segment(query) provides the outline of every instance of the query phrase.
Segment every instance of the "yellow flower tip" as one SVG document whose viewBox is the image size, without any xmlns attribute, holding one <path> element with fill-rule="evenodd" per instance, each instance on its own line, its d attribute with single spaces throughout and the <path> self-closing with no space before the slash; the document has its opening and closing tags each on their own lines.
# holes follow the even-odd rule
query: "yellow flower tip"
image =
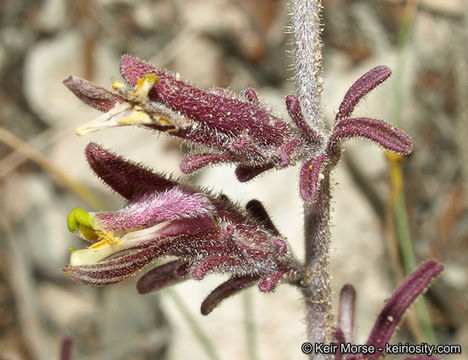
<svg viewBox="0 0 468 360">
<path fill-rule="evenodd" d="M 124 84 L 120 82 L 113 78 L 112 81 L 112 88 L 115 90 L 119 90 L 123 88 L 124 88 Z"/>
<path fill-rule="evenodd" d="M 134 98 L 138 97 L 141 101 L 145 101 L 147 97 L 149 92 L 159 80 L 158 76 L 156 74 L 152 73 L 148 73 L 138 79 L 136 87 L 134 92 L 129 95 Z"/>
</svg>

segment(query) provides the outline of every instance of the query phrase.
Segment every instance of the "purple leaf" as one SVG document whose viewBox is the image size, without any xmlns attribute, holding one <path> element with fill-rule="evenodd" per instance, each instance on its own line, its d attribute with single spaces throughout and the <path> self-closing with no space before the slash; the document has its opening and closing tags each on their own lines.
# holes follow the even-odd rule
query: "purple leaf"
<svg viewBox="0 0 468 360">
<path fill-rule="evenodd" d="M 340 105 L 338 113 L 336 116 L 336 121 L 350 116 L 358 102 L 373 89 L 387 79 L 391 74 L 391 70 L 385 66 L 377 66 L 359 78 L 349 89 Z"/>
<path fill-rule="evenodd" d="M 439 275 L 443 268 L 443 265 L 434 260 L 428 260 L 419 266 L 419 268 L 406 278 L 406 280 L 396 290 L 379 315 L 368 339 L 367 345 L 374 345 L 376 349 L 380 347 L 385 348 L 385 343 L 389 342 L 404 313 L 410 306 L 418 296 L 422 294 L 432 280 Z M 376 351 L 374 354 L 369 355 L 369 360 L 377 359 L 383 352 Z"/>
<path fill-rule="evenodd" d="M 362 137 L 374 141 L 386 149 L 401 154 L 409 154 L 412 149 L 412 142 L 409 136 L 401 130 L 392 126 L 381 120 L 369 118 L 349 118 L 340 120 L 335 126 L 334 130 L 329 140 L 327 152 L 329 155 L 338 152 L 339 140 L 356 137 Z"/>
<path fill-rule="evenodd" d="M 86 156 L 89 164 L 98 177 L 99 177 L 110 187 L 115 191 L 127 199 L 131 199 L 140 194 L 150 191 L 156 191 L 161 192 L 171 188 L 176 185 L 176 183 L 159 175 L 153 173 L 142 166 L 117 156 L 105 149 L 95 143 L 90 143 L 86 149 Z"/>
<path fill-rule="evenodd" d="M 65 80 L 63 82 L 78 98 L 88 105 L 102 112 L 108 112 L 118 103 L 123 103 L 127 101 L 121 96 L 111 92 L 88 81 L 74 76 L 70 76 Z"/>
<path fill-rule="evenodd" d="M 228 280 L 220 285 L 211 292 L 203 302 L 201 306 L 201 312 L 203 315 L 207 315 L 213 311 L 222 301 L 231 296 L 253 285 L 260 277 L 259 275 L 247 275 L 245 276 L 241 276 L 233 277 Z"/>
<path fill-rule="evenodd" d="M 149 271 L 140 278 L 137 283 L 137 290 L 141 295 L 160 290 L 165 287 L 173 285 L 185 280 L 188 276 L 188 269 L 189 265 L 188 262 L 181 260 L 175 260 L 162 265 L 161 265 Z"/>
</svg>

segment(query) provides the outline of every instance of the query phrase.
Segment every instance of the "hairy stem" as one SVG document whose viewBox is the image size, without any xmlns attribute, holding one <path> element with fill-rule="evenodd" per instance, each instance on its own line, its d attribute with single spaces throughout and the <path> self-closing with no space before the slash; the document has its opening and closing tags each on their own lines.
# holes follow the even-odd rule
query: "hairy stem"
<svg viewBox="0 0 468 360">
<path fill-rule="evenodd" d="M 331 335 L 333 323 L 333 316 L 331 310 L 331 293 L 329 269 L 329 259 L 330 237 L 329 227 L 330 201 L 330 189 L 329 172 L 327 172 L 321 181 L 319 193 L 316 202 L 312 203 L 304 203 L 305 227 L 305 253 L 304 286 L 303 293 L 306 309 L 306 319 L 308 330 L 308 340 L 312 343 L 328 343 L 332 340 Z M 312 359 L 332 359 L 333 355 L 312 354 Z"/>
<path fill-rule="evenodd" d="M 304 202 L 305 230 L 305 262 L 304 266 L 303 293 L 306 309 L 306 319 L 308 330 L 308 340 L 312 343 L 330 343 L 333 323 L 333 316 L 331 310 L 331 294 L 329 268 L 329 258 L 330 236 L 329 230 L 330 190 L 329 171 L 326 171 L 320 183 L 318 196 L 315 202 Z M 325 138 L 327 132 L 320 110 L 320 100 L 322 89 L 322 78 L 321 25 L 320 19 L 322 6 L 320 0 L 292 0 L 292 24 L 295 37 L 295 57 L 297 94 L 305 116 L 314 130 Z M 332 359 L 333 355 L 312 354 L 312 358 L 319 360 Z"/>
<path fill-rule="evenodd" d="M 320 113 L 320 98 L 322 90 L 322 80 L 321 76 L 322 68 L 322 54 L 321 49 L 322 45 L 320 36 L 321 32 L 320 18 L 322 6 L 320 0 L 293 0 L 292 3 L 293 10 L 292 15 L 295 46 L 295 60 L 296 72 L 295 76 L 296 80 L 297 94 L 305 116 L 311 124 L 314 129 L 324 136 L 325 128 L 323 120 Z"/>
</svg>

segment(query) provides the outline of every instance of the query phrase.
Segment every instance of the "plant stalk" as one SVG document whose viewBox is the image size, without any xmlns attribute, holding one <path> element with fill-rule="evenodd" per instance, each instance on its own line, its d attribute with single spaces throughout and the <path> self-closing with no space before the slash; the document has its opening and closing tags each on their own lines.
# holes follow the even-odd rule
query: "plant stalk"
<svg viewBox="0 0 468 360">
<path fill-rule="evenodd" d="M 303 287 L 302 291 L 306 309 L 306 317 L 308 341 L 312 343 L 328 343 L 332 340 L 333 316 L 331 309 L 331 292 L 329 266 L 330 233 L 329 229 L 330 211 L 330 185 L 329 170 L 320 181 L 319 192 L 315 202 L 304 202 L 305 256 Z M 322 6 L 320 0 L 292 0 L 292 14 L 295 48 L 296 83 L 297 93 L 304 115 L 314 130 L 326 138 L 327 130 L 320 110 L 322 86 L 323 81 L 321 76 L 322 70 L 321 12 Z M 312 359 L 320 360 L 333 359 L 334 355 L 311 354 Z"/>
<path fill-rule="evenodd" d="M 331 306 L 331 289 L 329 267 L 330 231 L 329 232 L 330 209 L 330 188 L 329 173 L 327 173 L 321 183 L 317 201 L 313 203 L 304 203 L 305 229 L 305 267 L 304 271 L 305 277 L 303 293 L 306 309 L 306 318 L 308 337 L 308 341 L 312 343 L 328 343 L 332 340 L 333 318 Z M 332 359 L 334 355 L 312 354 L 312 359 Z"/>
<path fill-rule="evenodd" d="M 321 50 L 322 46 L 321 37 L 321 12 L 322 6 L 320 0 L 292 0 L 292 26 L 295 38 L 295 76 L 297 95 L 306 118 L 314 129 L 321 134 L 325 136 L 325 124 L 321 115 L 320 108 L 320 100 L 322 89 L 323 80 L 321 76 L 322 70 L 322 54 Z"/>
</svg>

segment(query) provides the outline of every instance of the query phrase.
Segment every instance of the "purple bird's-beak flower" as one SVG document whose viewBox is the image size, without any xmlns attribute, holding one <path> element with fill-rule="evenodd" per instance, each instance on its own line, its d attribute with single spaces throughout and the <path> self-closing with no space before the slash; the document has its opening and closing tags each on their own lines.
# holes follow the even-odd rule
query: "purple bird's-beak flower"
<svg viewBox="0 0 468 360">
<path fill-rule="evenodd" d="M 261 104 L 254 90 L 248 89 L 241 95 L 236 95 L 224 89 L 214 89 L 207 91 L 193 87 L 187 83 L 179 80 L 179 76 L 158 69 L 136 58 L 126 55 L 121 58 L 120 72 L 130 87 L 113 80 L 114 92 L 106 90 L 85 80 L 71 76 L 63 82 L 76 96 L 89 105 L 105 113 L 97 119 L 77 128 L 77 133 L 81 135 L 101 129 L 110 127 L 141 124 L 205 147 L 209 151 L 188 156 L 181 162 L 181 168 L 184 173 L 190 173 L 210 164 L 221 163 L 237 163 L 236 175 L 240 181 L 246 181 L 266 170 L 276 167 L 284 167 L 293 164 L 303 156 L 304 146 L 303 139 L 296 130 Z"/>
<path fill-rule="evenodd" d="M 376 360 L 384 356 L 385 350 L 385 345 L 389 343 L 392 336 L 406 311 L 413 303 L 428 287 L 431 281 L 437 277 L 443 269 L 443 265 L 434 260 L 428 260 L 422 264 L 411 274 L 404 281 L 393 294 L 387 302 L 385 306 L 378 316 L 366 344 L 367 348 L 374 347 L 375 351 L 365 354 L 343 354 L 338 351 L 335 360 Z M 338 318 L 338 323 L 334 335 L 337 344 L 353 343 L 355 296 L 355 291 L 352 285 L 345 285 L 342 289 L 340 295 Z M 430 353 L 408 358 L 404 360 L 438 360 L 439 358 Z"/>
<path fill-rule="evenodd" d="M 68 229 L 91 244 L 87 249 L 72 251 L 70 262 L 63 270 L 71 277 L 87 284 L 100 286 L 118 282 L 134 274 L 150 263 L 167 256 L 177 258 L 151 270 L 138 281 L 138 290 L 142 293 L 153 291 L 191 277 L 199 281 L 209 272 L 229 273 L 231 278 L 212 292 L 202 306 L 202 313 L 208 313 L 224 298 L 256 282 L 262 292 L 271 292 L 286 273 L 294 271 L 285 241 L 277 231 L 260 202 L 252 200 L 244 211 L 232 203 L 224 195 L 214 196 L 151 172 L 143 167 L 119 157 L 91 142 L 86 149 L 87 159 L 94 172 L 111 188 L 129 201 L 124 208 L 111 212 L 87 212 L 81 208 L 70 211 L 67 221 Z"/>
<path fill-rule="evenodd" d="M 299 161 L 303 162 L 300 178 L 300 193 L 305 201 L 314 202 L 322 178 L 328 175 L 340 158 L 342 139 L 360 137 L 374 141 L 386 149 L 401 154 L 409 154 L 412 148 L 411 139 L 402 131 L 380 120 L 362 117 L 350 118 L 356 104 L 368 93 L 392 74 L 386 66 L 378 66 L 366 73 L 351 86 L 340 106 L 332 132 L 328 137 L 318 133 L 308 125 L 302 113 L 299 101 L 293 94 L 286 97 L 286 107 L 295 126 L 275 115 L 261 103 L 253 90 L 248 88 L 240 97 L 224 89 L 201 90 L 179 80 L 177 76 L 156 68 L 136 58 L 126 55 L 121 58 L 120 71 L 128 86 L 113 80 L 114 93 L 80 78 L 70 77 L 63 82 L 76 96 L 89 105 L 105 113 L 96 119 L 76 129 L 79 135 L 114 126 L 143 125 L 203 146 L 207 152 L 191 154 L 180 162 L 182 171 L 188 174 L 205 166 L 220 163 L 237 163 L 236 174 L 239 181 L 247 181 L 266 170 L 290 166 Z"/>
</svg>

